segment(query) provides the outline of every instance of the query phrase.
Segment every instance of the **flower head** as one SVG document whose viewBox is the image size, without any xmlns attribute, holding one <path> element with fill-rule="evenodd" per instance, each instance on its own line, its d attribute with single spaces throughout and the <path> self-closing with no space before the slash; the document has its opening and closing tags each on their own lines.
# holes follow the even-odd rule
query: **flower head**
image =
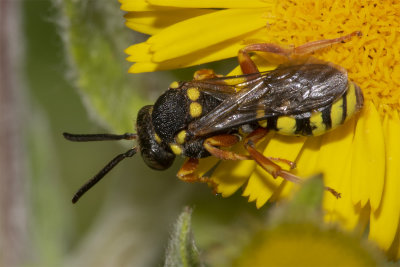
<svg viewBox="0 0 400 267">
<path fill-rule="evenodd" d="M 317 172 L 323 172 L 326 185 L 342 193 L 340 201 L 327 193 L 324 199 L 325 220 L 338 223 L 347 229 L 363 229 L 369 224 L 369 238 L 395 258 L 400 258 L 399 236 L 400 202 L 400 115 L 400 3 L 396 1 L 362 1 L 308 0 L 304 1 L 274 0 L 229 1 L 225 0 L 196 1 L 178 0 L 120 0 L 123 10 L 127 11 L 127 27 L 152 35 L 147 41 L 133 45 L 126 50 L 129 61 L 134 62 L 130 72 L 142 72 L 185 67 L 236 56 L 239 49 L 249 43 L 274 43 L 282 46 L 299 45 L 316 40 L 334 38 L 356 31 L 361 31 L 364 36 L 315 52 L 314 57 L 340 65 L 348 71 L 349 78 L 361 86 L 365 99 L 365 105 L 360 114 L 338 129 L 318 137 L 292 137 L 270 134 L 257 147 L 264 155 L 288 159 L 297 163 L 296 175 L 306 177 Z M 217 165 L 212 178 L 218 185 L 218 191 L 224 196 L 229 196 L 245 185 L 243 195 L 256 202 L 257 207 L 261 207 L 269 200 L 287 196 L 296 186 L 279 178 L 274 179 L 252 161 L 227 162 Z M 203 161 L 199 173 L 203 173 L 214 159 L 210 158 Z M 261 69 L 268 66 L 260 54 L 255 59 Z"/>
</svg>

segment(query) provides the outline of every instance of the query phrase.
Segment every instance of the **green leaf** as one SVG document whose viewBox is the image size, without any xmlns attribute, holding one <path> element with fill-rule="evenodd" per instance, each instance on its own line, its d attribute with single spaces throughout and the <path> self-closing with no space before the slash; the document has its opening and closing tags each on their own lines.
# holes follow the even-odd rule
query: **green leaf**
<svg viewBox="0 0 400 267">
<path fill-rule="evenodd" d="M 31 110 L 28 132 L 27 134 L 29 145 L 29 150 L 31 169 L 29 202 L 27 200 L 30 217 L 29 230 L 31 237 L 32 246 L 36 264 L 41 265 L 57 266 L 61 264 L 63 254 L 65 254 L 65 237 L 70 229 L 71 219 L 67 214 L 70 214 L 71 204 L 62 201 L 68 198 L 63 189 L 59 170 L 57 167 L 57 157 L 54 142 L 51 135 L 51 131 L 45 115 L 40 109 L 35 108 Z"/>
<path fill-rule="evenodd" d="M 125 61 L 124 49 L 134 42 L 132 33 L 124 25 L 123 13 L 119 9 L 119 1 L 96 1 L 84 0 L 80 1 L 68 0 L 62 0 L 58 5 L 60 16 L 59 24 L 60 34 L 65 43 L 66 53 L 69 60 L 70 69 L 73 79 L 80 91 L 84 102 L 91 115 L 102 123 L 107 125 L 119 132 L 125 131 L 133 128 L 132 123 L 138 111 L 146 102 L 137 89 L 141 82 L 137 76 L 127 74 L 129 63 Z"/>
<path fill-rule="evenodd" d="M 288 208 L 292 210 L 293 212 L 300 209 L 315 210 L 319 209 L 321 207 L 321 203 L 323 198 L 324 188 L 323 178 L 322 174 L 311 177 L 302 186 L 300 190 L 295 196 L 293 200 L 290 203 Z"/>
<path fill-rule="evenodd" d="M 191 218 L 192 210 L 186 207 L 179 217 L 177 221 L 175 226 L 167 248 L 166 253 L 165 267 L 175 267 L 180 266 L 185 267 L 200 266 L 204 266 L 200 260 L 199 253 L 194 241 L 193 235 L 191 229 Z"/>
<path fill-rule="evenodd" d="M 313 221 L 322 223 L 321 208 L 322 198 L 323 200 L 324 188 L 323 179 L 322 175 L 317 175 L 310 178 L 302 185 L 300 190 L 296 194 L 293 199 L 288 202 L 276 207 L 272 212 L 272 216 L 270 216 L 270 222 L 272 223 L 279 224 L 285 222 L 301 221 L 302 222 L 309 221 Z"/>
</svg>

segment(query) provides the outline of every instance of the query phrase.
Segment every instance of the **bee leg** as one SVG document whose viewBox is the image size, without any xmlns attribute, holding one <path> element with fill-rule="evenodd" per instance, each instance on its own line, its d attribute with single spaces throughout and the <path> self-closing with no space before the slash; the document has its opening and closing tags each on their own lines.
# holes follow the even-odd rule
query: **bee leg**
<svg viewBox="0 0 400 267">
<path fill-rule="evenodd" d="M 201 176 L 201 177 L 195 173 L 199 163 L 199 159 L 189 158 L 185 162 L 180 169 L 177 174 L 177 177 L 181 180 L 185 182 L 193 183 L 197 182 L 204 183 L 208 184 L 216 193 L 216 190 L 217 184 L 208 177 Z"/>
<path fill-rule="evenodd" d="M 304 44 L 297 47 L 288 48 L 284 48 L 278 45 L 270 43 L 257 43 L 248 45 L 244 47 L 239 50 L 238 57 L 239 63 L 244 74 L 257 73 L 259 71 L 256 65 L 250 57 L 249 53 L 254 52 L 267 52 L 289 57 L 293 55 L 299 55 L 311 53 L 317 50 L 324 48 L 333 44 L 342 42 L 349 39 L 354 36 L 361 36 L 361 31 L 356 31 L 352 33 L 341 37 L 332 39 L 328 39 L 320 40 L 315 41 Z"/>
<path fill-rule="evenodd" d="M 220 135 L 210 138 L 206 139 L 204 146 L 212 155 L 220 159 L 227 160 L 248 160 L 252 158 L 247 155 L 243 155 L 232 152 L 219 149 L 218 147 L 228 147 L 233 145 L 240 140 L 234 135 Z M 256 143 L 264 137 L 269 131 L 264 128 L 258 128 L 245 138 L 245 143 L 250 142 Z M 275 161 L 282 162 L 289 165 L 291 169 L 294 169 L 296 166 L 295 162 L 289 161 L 290 160 L 274 157 L 265 157 L 271 161 Z"/>
<path fill-rule="evenodd" d="M 245 139 L 244 142 L 245 144 L 252 143 L 256 143 L 262 139 L 267 135 L 269 131 L 267 129 L 260 127 L 259 127 L 248 135 Z M 272 161 L 276 161 L 284 163 L 288 165 L 289 165 L 290 169 L 292 169 L 296 168 L 296 163 L 292 161 L 285 159 L 274 157 L 265 157 L 268 159 Z"/>
<path fill-rule="evenodd" d="M 199 69 L 201 70 L 197 70 L 194 74 L 194 80 L 202 80 L 214 78 L 221 77 L 221 75 L 217 75 L 214 71 L 215 70 L 209 69 Z"/>
<path fill-rule="evenodd" d="M 295 169 L 296 167 L 296 163 L 292 161 L 285 159 L 274 157 L 266 157 L 272 161 L 279 162 L 287 164 L 290 168 L 291 169 Z"/>
<path fill-rule="evenodd" d="M 266 171 L 271 174 L 274 178 L 281 177 L 286 180 L 296 183 L 301 183 L 302 179 L 295 175 L 289 172 L 284 170 L 270 159 L 259 152 L 254 148 L 253 144 L 250 140 L 249 142 L 245 144 L 245 147 L 251 156 L 252 159 L 256 161 L 256 163 Z"/>
<path fill-rule="evenodd" d="M 220 149 L 219 147 L 229 147 L 234 145 L 235 144 L 241 140 L 238 136 L 226 134 L 222 134 L 224 135 L 220 135 L 208 138 L 205 140 L 203 145 L 206 150 L 211 154 L 216 157 L 220 159 L 227 160 L 246 160 L 251 159 L 249 156 L 245 155 L 241 155 L 231 151 L 228 151 Z"/>
<path fill-rule="evenodd" d="M 252 159 L 256 161 L 261 167 L 269 173 L 275 178 L 279 176 L 286 179 L 286 173 L 291 174 L 287 177 L 297 183 L 302 180 L 296 176 L 292 177 L 294 175 L 281 169 L 282 168 L 271 160 L 278 158 L 272 158 L 266 157 L 259 152 L 254 148 L 255 143 L 256 143 L 260 140 L 267 135 L 268 131 L 267 129 L 260 127 L 255 130 L 246 137 L 244 141 L 246 150 L 248 151 Z M 290 162 L 286 160 L 278 159 L 281 161 Z M 282 177 L 283 174 L 285 177 Z"/>
<path fill-rule="evenodd" d="M 311 53 L 317 50 L 324 48 L 333 44 L 340 43 L 345 41 L 355 36 L 362 36 L 362 35 L 361 31 L 356 31 L 347 35 L 336 38 L 330 39 L 316 40 L 318 41 L 309 42 L 294 48 L 288 50 L 292 50 L 290 54 L 288 55 L 295 54 L 304 54 Z"/>
<path fill-rule="evenodd" d="M 254 43 L 256 44 L 251 44 L 244 47 L 239 50 L 238 55 L 238 60 L 243 74 L 259 73 L 258 67 L 256 65 L 252 59 L 251 60 L 250 53 L 253 52 L 268 52 L 278 54 L 285 56 L 288 56 L 288 49 L 283 48 L 278 45 L 270 43 Z"/>
<path fill-rule="evenodd" d="M 283 159 L 266 157 L 254 148 L 254 144 L 262 138 L 269 132 L 263 128 L 258 128 L 250 134 L 245 140 L 245 148 L 249 153 L 252 159 L 256 161 L 256 163 L 275 178 L 280 177 L 288 181 L 299 184 L 303 182 L 301 178 L 283 169 L 278 165 L 271 160 L 277 160 L 288 163 L 291 162 Z M 329 187 L 325 187 L 325 189 L 337 198 L 341 198 L 340 193 Z"/>
</svg>

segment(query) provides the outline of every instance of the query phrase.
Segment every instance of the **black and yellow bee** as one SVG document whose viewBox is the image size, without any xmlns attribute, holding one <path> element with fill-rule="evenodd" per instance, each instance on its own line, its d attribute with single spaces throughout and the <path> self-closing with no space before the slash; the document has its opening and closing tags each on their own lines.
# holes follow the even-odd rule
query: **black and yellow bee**
<svg viewBox="0 0 400 267">
<path fill-rule="evenodd" d="M 136 139 L 138 144 L 134 147 L 116 157 L 78 191 L 73 198 L 74 203 L 123 159 L 132 156 L 139 150 L 146 164 L 153 169 L 162 170 L 169 168 L 177 155 L 188 158 L 178 173 L 179 178 L 188 182 L 202 182 L 214 185 L 209 178 L 196 176 L 195 172 L 200 158 L 213 156 L 226 160 L 254 160 L 263 168 L 274 177 L 278 176 L 293 182 L 301 182 L 300 178 L 285 170 L 274 162 L 278 161 L 285 162 L 293 168 L 295 164 L 284 159 L 265 157 L 254 148 L 256 142 L 260 140 L 270 131 L 275 131 L 280 134 L 311 136 L 320 135 L 341 125 L 362 108 L 363 96 L 359 87 L 348 79 L 346 71 L 332 64 L 321 62 L 301 62 L 291 61 L 270 71 L 260 72 L 250 57 L 249 52 L 270 52 L 287 56 L 308 53 L 335 43 L 341 42 L 361 33 L 356 32 L 339 38 L 312 42 L 295 48 L 287 49 L 271 44 L 264 43 L 248 45 L 239 51 L 239 61 L 244 76 L 217 77 L 212 70 L 201 70 L 195 73 L 195 79 L 187 82 L 174 82 L 157 100 L 154 105 L 145 106 L 139 111 L 136 122 L 137 134 L 128 133 L 123 135 L 101 134 L 79 135 L 64 133 L 65 138 L 72 141 L 127 140 Z M 231 146 L 240 141 L 242 136 L 248 154 L 242 155 L 222 148 Z M 332 189 L 326 188 L 337 196 L 340 195 Z"/>
</svg>

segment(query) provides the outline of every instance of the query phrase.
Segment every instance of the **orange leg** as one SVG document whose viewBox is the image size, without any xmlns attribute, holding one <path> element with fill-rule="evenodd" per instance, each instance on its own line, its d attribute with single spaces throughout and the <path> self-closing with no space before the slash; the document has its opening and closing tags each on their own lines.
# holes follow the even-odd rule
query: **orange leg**
<svg viewBox="0 0 400 267">
<path fill-rule="evenodd" d="M 206 139 L 203 145 L 212 155 L 218 158 L 228 160 L 245 160 L 250 159 L 249 156 L 242 155 L 229 151 L 222 150 L 217 147 L 229 147 L 235 144 L 239 141 L 238 136 L 226 134 L 213 137 Z M 183 181 L 192 183 L 195 182 L 206 183 L 210 186 L 215 190 L 217 185 L 208 177 L 202 177 L 198 176 L 195 172 L 199 163 L 199 159 L 189 158 L 183 165 L 177 174 L 177 177 Z"/>
<path fill-rule="evenodd" d="M 287 176 L 287 179 L 296 180 L 294 175 L 281 169 L 278 165 L 271 161 L 273 160 L 283 162 L 289 165 L 292 169 L 295 167 L 295 163 L 286 159 L 265 157 L 254 148 L 252 144 L 256 143 L 264 137 L 269 132 L 264 128 L 258 128 L 246 137 L 245 141 L 246 147 L 250 154 L 250 156 L 246 155 L 241 155 L 230 151 L 222 150 L 217 147 L 229 147 L 235 144 L 239 141 L 239 138 L 234 135 L 221 135 L 209 138 L 204 142 L 204 146 L 206 150 L 210 152 L 213 156 L 225 160 L 246 160 L 253 159 L 268 172 L 272 174 L 275 177 L 283 175 Z"/>
<path fill-rule="evenodd" d="M 197 168 L 199 163 L 199 159 L 189 158 L 182 166 L 178 172 L 177 177 L 181 180 L 185 182 L 193 183 L 198 182 L 207 184 L 214 189 L 214 193 L 216 190 L 217 184 L 208 177 L 201 176 L 201 177 L 196 174 L 195 172 Z"/>
<path fill-rule="evenodd" d="M 251 145 L 249 144 L 245 144 L 245 146 L 251 156 L 257 163 L 262 168 L 269 173 L 275 178 L 279 176 L 285 179 L 286 180 L 296 183 L 300 183 L 302 182 L 301 178 L 300 178 L 293 174 L 289 172 L 284 170 L 278 165 L 270 160 L 269 158 L 265 157 L 259 152 Z"/>
<path fill-rule="evenodd" d="M 285 159 L 274 157 L 265 157 L 272 161 L 276 162 L 280 162 L 286 164 L 291 168 L 289 169 L 295 169 L 296 167 L 296 163 L 292 161 Z"/>
<path fill-rule="evenodd" d="M 265 128 L 258 128 L 250 134 L 245 140 L 245 148 L 249 153 L 252 159 L 256 161 L 259 166 L 269 173 L 275 178 L 279 176 L 288 181 L 295 183 L 302 183 L 303 181 L 301 178 L 283 169 L 278 165 L 271 160 L 275 160 L 283 162 L 288 164 L 292 169 L 295 167 L 295 163 L 285 159 L 275 158 L 266 157 L 254 148 L 254 144 L 264 137 L 268 132 Z M 340 193 L 329 187 L 325 187 L 325 191 L 326 190 L 333 194 L 336 198 L 340 198 Z"/>
<path fill-rule="evenodd" d="M 204 80 L 214 78 L 221 77 L 221 75 L 217 75 L 214 71 L 215 70 L 209 69 L 199 69 L 201 70 L 197 70 L 194 74 L 194 80 Z"/>
<path fill-rule="evenodd" d="M 212 155 L 220 159 L 227 160 L 245 160 L 252 159 L 248 157 L 250 156 L 242 155 L 229 151 L 226 151 L 219 148 L 220 147 L 228 147 L 232 146 L 237 143 L 241 139 L 239 137 L 234 135 L 225 134 L 212 137 L 205 140 L 203 145 L 206 150 Z M 197 182 L 206 183 L 213 188 L 214 193 L 217 193 L 217 184 L 213 180 L 208 177 L 200 177 L 194 172 L 198 166 L 198 159 L 188 159 L 179 171 L 177 175 L 179 179 L 188 182 Z"/>
<path fill-rule="evenodd" d="M 268 158 L 264 156 L 254 148 L 254 144 L 263 138 L 269 131 L 264 128 L 259 128 L 249 134 L 245 140 L 245 148 L 249 153 L 252 159 L 254 159 L 260 166 L 274 177 L 280 176 L 283 178 L 297 183 L 301 181 L 301 179 L 291 173 L 284 170 L 270 159 L 275 159 L 289 164 L 290 166 L 294 166 L 293 162 L 284 159 L 276 158 Z"/>
<path fill-rule="evenodd" d="M 249 156 L 237 154 L 237 153 L 220 149 L 219 147 L 229 147 L 234 145 L 235 144 L 240 141 L 239 137 L 238 137 L 234 135 L 224 134 L 225 135 L 220 135 L 209 138 L 206 139 L 203 145 L 206 150 L 211 154 L 216 157 L 220 159 L 227 160 L 245 160 L 252 159 Z"/>
<path fill-rule="evenodd" d="M 215 136 L 207 139 L 206 140 L 203 145 L 206 150 L 216 157 L 225 160 L 246 160 L 253 159 L 261 167 L 275 178 L 279 176 L 288 181 L 299 184 L 303 182 L 301 178 L 283 169 L 272 161 L 279 161 L 288 164 L 292 169 L 295 168 L 295 163 L 285 159 L 269 157 L 266 157 L 259 152 L 254 148 L 255 143 L 261 140 L 268 132 L 268 130 L 264 128 L 258 128 L 247 136 L 244 141 L 246 150 L 248 151 L 250 155 L 243 155 L 221 149 L 218 147 L 229 147 L 237 143 L 239 140 L 238 136 L 228 134 Z M 188 159 L 178 173 L 178 178 L 187 182 L 200 182 L 208 184 L 215 189 L 217 185 L 208 177 L 199 177 L 194 173 L 198 165 L 198 159 Z M 324 188 L 338 198 L 341 195 L 333 189 L 328 187 Z"/>
<path fill-rule="evenodd" d="M 269 43 L 257 43 L 246 46 L 239 50 L 238 57 L 239 63 L 244 74 L 256 73 L 260 71 L 250 57 L 249 53 L 254 52 L 268 52 L 278 54 L 284 56 L 289 57 L 293 55 L 299 55 L 311 53 L 317 50 L 324 48 L 333 44 L 339 43 L 349 39 L 354 36 L 361 36 L 361 32 L 357 31 L 350 34 L 337 38 L 320 40 L 306 43 L 297 47 L 288 48 L 284 48 L 278 45 Z"/>
</svg>

